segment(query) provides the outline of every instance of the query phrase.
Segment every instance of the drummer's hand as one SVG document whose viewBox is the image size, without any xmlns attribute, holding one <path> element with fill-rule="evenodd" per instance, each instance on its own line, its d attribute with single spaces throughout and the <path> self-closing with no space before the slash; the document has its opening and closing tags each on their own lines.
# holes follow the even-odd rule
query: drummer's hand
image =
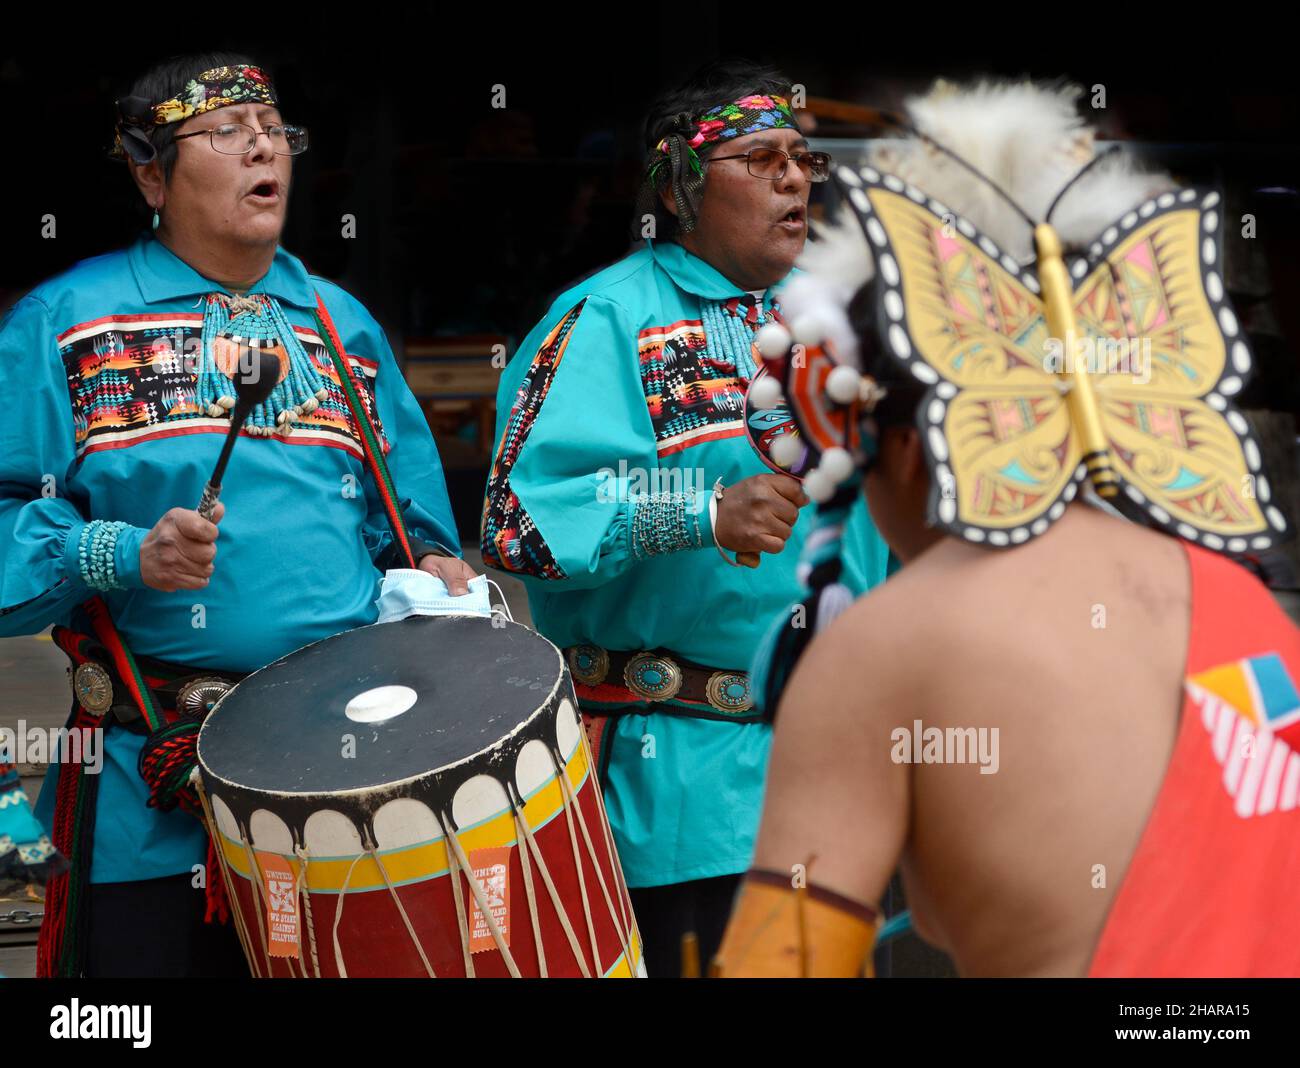
<svg viewBox="0 0 1300 1068">
<path fill-rule="evenodd" d="M 201 589 L 206 587 L 213 572 L 219 523 L 224 514 L 224 504 L 218 501 L 211 522 L 205 519 L 196 511 L 177 507 L 168 511 L 151 530 L 142 543 L 140 550 L 141 578 L 147 586 L 167 592 L 185 589 Z"/>
<path fill-rule="evenodd" d="M 418 568 L 434 575 L 443 581 L 452 597 L 462 596 L 468 593 L 468 581 L 476 576 L 476 572 L 461 558 L 433 555 L 426 555 L 419 560 Z"/>
<path fill-rule="evenodd" d="M 758 553 L 775 554 L 781 552 L 798 518 L 799 508 L 808 503 L 798 480 L 786 475 L 764 473 L 749 477 L 726 487 L 718 504 L 714 530 L 715 540 L 720 547 L 737 552 L 739 562 L 752 567 L 758 566 Z"/>
</svg>

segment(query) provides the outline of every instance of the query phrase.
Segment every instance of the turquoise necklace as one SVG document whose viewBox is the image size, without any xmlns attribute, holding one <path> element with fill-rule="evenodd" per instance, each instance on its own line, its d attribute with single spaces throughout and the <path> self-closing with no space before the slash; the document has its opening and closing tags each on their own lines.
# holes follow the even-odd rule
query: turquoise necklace
<svg viewBox="0 0 1300 1068">
<path fill-rule="evenodd" d="M 757 370 L 752 351 L 754 335 L 767 320 L 777 316 L 776 305 L 766 316 L 759 313 L 757 300 L 749 294 L 748 300 L 744 297 L 715 301 L 703 301 L 701 318 L 709 348 L 716 346 L 718 351 L 732 362 L 739 377 L 748 381 L 753 378 Z"/>
<path fill-rule="evenodd" d="M 231 368 L 251 350 L 282 347 L 288 358 L 287 372 L 265 402 L 254 409 L 245 425 L 250 434 L 268 436 L 274 433 L 291 434 L 294 420 L 315 410 L 327 396 L 325 379 L 312 363 L 276 300 L 268 294 L 230 296 L 224 292 L 207 295 L 202 327 L 200 364 L 196 393 L 196 405 L 211 418 L 225 417 L 235 404 L 234 384 L 226 368 Z"/>
</svg>

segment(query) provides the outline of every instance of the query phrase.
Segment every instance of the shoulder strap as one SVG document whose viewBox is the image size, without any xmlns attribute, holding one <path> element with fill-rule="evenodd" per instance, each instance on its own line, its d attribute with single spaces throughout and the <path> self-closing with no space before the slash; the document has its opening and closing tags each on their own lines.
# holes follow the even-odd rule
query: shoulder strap
<svg viewBox="0 0 1300 1068">
<path fill-rule="evenodd" d="M 395 487 L 384 457 L 379 437 L 360 397 L 356 381 L 349 365 L 343 354 L 343 348 L 332 320 L 319 293 L 317 295 L 316 320 L 320 334 L 333 363 L 355 425 L 360 436 L 366 462 L 380 494 L 394 540 L 408 568 L 415 569 L 416 563 Z"/>
<path fill-rule="evenodd" d="M 118 675 L 126 686 L 150 733 L 160 729 L 166 722 L 155 697 L 131 651 L 122 638 L 115 625 L 106 601 L 97 595 L 83 603 L 82 608 L 90 622 L 94 633 L 112 660 Z"/>
</svg>

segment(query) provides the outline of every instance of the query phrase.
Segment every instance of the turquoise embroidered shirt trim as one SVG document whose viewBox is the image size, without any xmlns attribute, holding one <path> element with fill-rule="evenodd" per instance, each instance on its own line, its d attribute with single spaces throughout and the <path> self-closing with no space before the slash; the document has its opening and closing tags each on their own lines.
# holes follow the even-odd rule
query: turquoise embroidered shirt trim
<svg viewBox="0 0 1300 1068">
<path fill-rule="evenodd" d="M 698 549 L 671 521 L 666 551 L 643 554 L 632 541 L 639 495 L 672 492 L 695 495 L 702 527 L 708 522 L 707 500 L 718 477 L 727 485 L 769 470 L 752 450 L 742 416 L 749 350 L 734 351 L 780 299 L 780 284 L 763 293 L 761 305 L 708 264 L 674 243 L 650 243 L 560 296 L 505 369 L 499 389 L 496 454 L 485 501 L 482 547 L 486 563 L 524 579 L 536 628 L 560 647 L 589 643 L 620 651 L 663 648 L 700 664 L 745 671 L 771 619 L 788 608 L 801 591 L 794 571 L 813 513 L 805 508 L 783 553 L 763 556 L 759 569 L 728 566 L 713 546 L 712 530 L 702 530 Z M 610 820 L 629 886 L 649 886 L 741 872 L 749 866 L 759 817 L 771 733 L 768 726 L 666 716 L 646 704 L 605 728 L 611 755 L 605 785 Z M 859 501 L 846 530 L 847 578 L 861 592 L 884 580 L 888 551 Z M 722 347 L 705 321 L 730 314 Z"/>
</svg>

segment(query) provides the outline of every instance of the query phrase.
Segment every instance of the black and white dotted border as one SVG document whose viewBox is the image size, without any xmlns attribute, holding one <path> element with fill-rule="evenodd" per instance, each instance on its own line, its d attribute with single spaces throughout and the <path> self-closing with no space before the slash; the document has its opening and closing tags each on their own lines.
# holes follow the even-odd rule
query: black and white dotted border
<svg viewBox="0 0 1300 1068">
<path fill-rule="evenodd" d="M 918 380 L 933 387 L 923 400 L 919 422 L 935 478 L 930 491 L 942 526 L 969 541 L 1001 547 L 1016 545 L 1045 532 L 1077 494 L 1087 471 L 1081 462 L 1068 485 L 1044 515 L 1027 526 L 991 531 L 956 520 L 956 496 L 943 497 L 943 488 L 956 482 L 948 462 L 948 447 L 940 428 L 956 388 L 916 354 L 904 323 L 905 308 L 901 292 L 901 273 L 884 229 L 873 209 L 865 190 L 874 186 L 900 194 L 929 210 L 941 223 L 950 215 L 958 232 L 973 242 L 1037 296 L 1041 290 L 1035 273 L 1001 250 L 969 222 L 911 184 L 867 166 L 854 170 L 841 164 L 835 173 L 859 217 L 876 259 L 877 273 L 884 283 L 879 302 L 889 324 L 885 339 L 890 349 Z M 1230 303 L 1217 267 L 1221 254 L 1221 198 L 1218 192 L 1190 188 L 1157 196 L 1127 212 L 1089 247 L 1088 256 L 1076 258 L 1068 269 L 1073 282 L 1083 281 L 1138 224 L 1199 201 L 1201 239 L 1199 260 L 1204 291 L 1229 349 L 1222 378 L 1204 398 L 1209 406 L 1222 414 L 1239 440 L 1267 521 L 1280 534 L 1286 531 L 1286 522 L 1280 510 L 1270 503 L 1271 489 L 1261 469 L 1261 453 L 1244 416 L 1227 400 L 1242 389 L 1253 367 L 1252 354 Z M 1124 479 L 1125 494 L 1167 530 L 1216 550 L 1238 553 L 1272 547 L 1275 538 L 1266 534 L 1226 539 L 1183 523 L 1174 523 L 1169 513 Z"/>
<path fill-rule="evenodd" d="M 1270 526 L 1280 535 L 1288 529 L 1280 509 L 1270 503 L 1271 489 L 1261 467 L 1261 451 L 1244 416 L 1229 399 L 1239 393 L 1253 370 L 1252 352 L 1229 301 L 1219 268 L 1222 255 L 1222 199 L 1218 191 L 1190 188 L 1175 192 L 1166 192 L 1130 210 L 1089 246 L 1087 257 L 1076 260 L 1069 271 L 1075 284 L 1088 277 L 1137 226 L 1172 212 L 1194 207 L 1198 212 L 1199 254 L 1202 288 L 1228 349 L 1224 369 L 1218 383 L 1202 398 L 1212 409 L 1223 414 L 1227 423 L 1237 437 L 1254 483 L 1256 497 Z M 1228 538 L 1201 531 L 1185 523 L 1175 523 L 1167 511 L 1146 498 L 1139 488 L 1124 482 L 1125 493 L 1165 529 L 1214 550 L 1238 554 L 1271 547 L 1276 539 L 1267 534 Z"/>
</svg>

